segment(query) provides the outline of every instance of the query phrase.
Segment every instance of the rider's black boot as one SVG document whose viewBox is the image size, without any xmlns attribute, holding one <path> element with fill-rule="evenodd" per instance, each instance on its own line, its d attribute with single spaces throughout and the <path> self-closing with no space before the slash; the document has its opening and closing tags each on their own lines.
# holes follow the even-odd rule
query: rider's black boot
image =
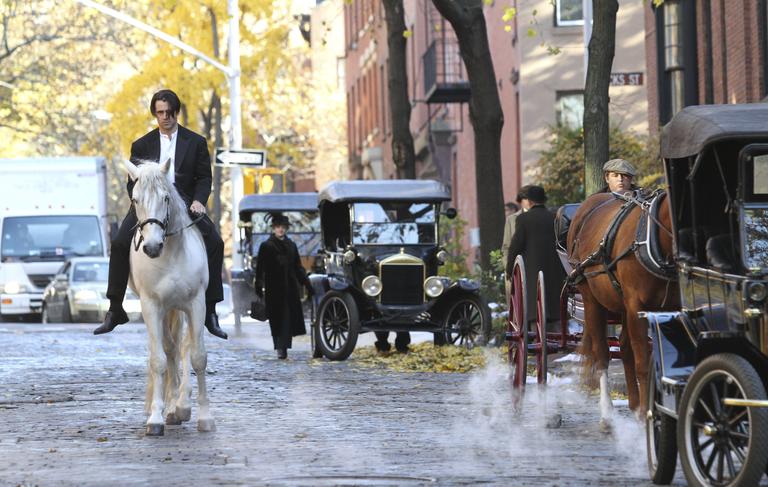
<svg viewBox="0 0 768 487">
<path fill-rule="evenodd" d="M 93 331 L 94 335 L 104 334 L 112 331 L 117 326 L 121 324 L 127 323 L 129 319 L 125 311 L 121 307 L 110 307 L 110 310 L 106 314 L 103 323 Z"/>
<path fill-rule="evenodd" d="M 226 332 L 220 328 L 214 305 L 206 310 L 205 326 L 210 333 L 215 336 L 226 340 L 228 336 Z"/>
</svg>

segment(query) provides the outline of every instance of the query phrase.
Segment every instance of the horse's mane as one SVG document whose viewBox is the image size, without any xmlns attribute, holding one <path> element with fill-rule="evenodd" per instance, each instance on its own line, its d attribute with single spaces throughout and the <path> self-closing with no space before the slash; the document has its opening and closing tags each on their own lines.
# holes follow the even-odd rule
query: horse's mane
<svg viewBox="0 0 768 487">
<path fill-rule="evenodd" d="M 139 202 L 146 207 L 160 194 L 168 194 L 170 199 L 170 213 L 167 231 L 175 231 L 190 224 L 191 220 L 188 214 L 187 205 L 181 197 L 176 189 L 168 180 L 166 174 L 161 171 L 160 165 L 153 161 L 138 160 L 136 164 L 139 174 L 137 181 L 141 189 Z M 134 197 L 138 196 L 134 192 Z"/>
</svg>

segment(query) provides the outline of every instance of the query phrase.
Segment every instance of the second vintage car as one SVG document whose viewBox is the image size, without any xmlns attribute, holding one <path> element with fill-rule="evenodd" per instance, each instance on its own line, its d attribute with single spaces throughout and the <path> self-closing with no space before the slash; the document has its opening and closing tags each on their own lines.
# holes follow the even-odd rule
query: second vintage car
<svg viewBox="0 0 768 487">
<path fill-rule="evenodd" d="M 317 311 L 312 328 L 313 352 L 332 360 L 345 360 L 355 348 L 359 333 L 374 331 L 424 331 L 434 333 L 436 344 L 450 343 L 470 346 L 485 341 L 490 330 L 490 312 L 479 292 L 479 283 L 468 279 L 452 279 L 441 275 L 439 270 L 448 255 L 441 247 L 438 226 L 440 216 L 456 217 L 456 210 L 451 207 L 441 212 L 441 206 L 452 198 L 449 190 L 439 182 L 427 180 L 333 181 L 318 194 L 325 273 L 309 276 L 315 291 Z"/>
</svg>

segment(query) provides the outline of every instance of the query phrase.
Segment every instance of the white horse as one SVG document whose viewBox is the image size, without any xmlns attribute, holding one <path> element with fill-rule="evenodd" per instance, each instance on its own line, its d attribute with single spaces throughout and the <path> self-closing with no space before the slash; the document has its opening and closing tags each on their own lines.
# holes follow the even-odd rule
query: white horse
<svg viewBox="0 0 768 487">
<path fill-rule="evenodd" d="M 139 297 L 148 335 L 149 360 L 145 412 L 148 416 L 146 434 L 152 436 L 164 435 L 164 412 L 166 424 L 179 424 L 191 418 L 191 390 L 189 364 L 194 369 L 198 384 L 198 431 L 215 431 L 215 422 L 210 412 L 206 384 L 207 354 L 203 340 L 203 327 L 205 316 L 205 292 L 209 279 L 206 252 L 201 234 L 188 215 L 186 205 L 167 178 L 170 164 L 169 160 L 162 164 L 148 163 L 137 165 L 125 161 L 125 166 L 134 182 L 132 202 L 139 223 L 130 254 L 130 286 Z"/>
</svg>

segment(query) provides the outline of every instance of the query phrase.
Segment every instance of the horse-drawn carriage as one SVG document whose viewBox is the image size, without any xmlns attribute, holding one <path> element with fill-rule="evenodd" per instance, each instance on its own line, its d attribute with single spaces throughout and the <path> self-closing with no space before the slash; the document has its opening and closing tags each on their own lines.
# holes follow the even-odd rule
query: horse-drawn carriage
<svg viewBox="0 0 768 487">
<path fill-rule="evenodd" d="M 385 180 L 381 181 L 343 181 L 330 183 L 319 193 L 324 273 L 309 276 L 316 294 L 317 312 L 312 326 L 313 352 L 332 360 L 344 360 L 353 352 L 359 333 L 373 331 L 424 331 L 434 333 L 436 343 L 470 344 L 487 338 L 490 331 L 490 312 L 479 292 L 479 283 L 466 279 L 455 280 L 440 275 L 439 269 L 448 256 L 440 245 L 439 222 L 440 216 L 455 217 L 456 209 L 442 209 L 443 204 L 451 199 L 451 194 L 445 186 L 435 181 L 423 180 Z"/>
<path fill-rule="evenodd" d="M 318 272 L 323 266 L 318 254 L 320 247 L 320 228 L 318 210 L 317 193 L 311 192 L 302 193 L 272 193 L 247 195 L 239 202 L 239 223 L 241 252 L 243 256 L 243 266 L 240 270 L 233 268 L 231 276 L 235 321 L 239 322 L 240 318 L 248 314 L 255 295 L 254 285 L 256 260 L 261 243 L 267 240 L 271 234 L 271 214 L 278 212 L 286 216 L 291 224 L 290 237 L 296 244 L 303 265 L 308 272 Z"/>
<path fill-rule="evenodd" d="M 634 348 L 636 378 L 628 380 L 628 389 L 639 387 L 639 403 L 634 406 L 646 422 L 647 450 L 650 478 L 659 485 L 671 482 L 679 455 L 686 480 L 693 485 L 757 485 L 765 473 L 768 460 L 768 326 L 766 315 L 768 297 L 768 104 L 692 106 L 680 111 L 662 131 L 661 149 L 668 190 L 659 195 L 661 203 L 651 204 L 635 199 L 637 218 L 630 217 L 624 225 L 636 238 L 625 255 L 620 248 L 605 254 L 614 264 L 614 273 L 624 299 L 623 329 L 651 342 L 650 361 L 639 339 Z M 526 320 L 523 273 L 516 268 L 510 325 L 510 356 L 519 371 L 518 386 L 525 382 L 525 358 L 529 354 L 535 354 L 540 377 L 546 377 L 546 353 L 557 347 L 575 347 L 580 339 L 564 327 L 557 344 L 548 343 L 540 304 L 535 329 L 524 328 Z M 666 267 L 668 279 L 658 274 L 647 292 L 633 286 L 648 269 L 648 265 L 633 267 L 634 277 L 620 267 L 639 264 L 638 246 L 649 247 L 655 241 L 664 243 L 657 267 Z M 578 292 L 593 293 L 593 274 L 574 288 L 570 279 L 562 298 L 563 322 L 574 319 Z M 570 264 L 582 261 L 584 254 L 574 257 L 573 247 L 576 219 L 604 204 L 612 196 L 606 196 L 576 214 L 568 238 Z M 642 231 L 636 224 L 655 210 L 659 210 Z M 584 305 L 600 301 L 589 295 Z M 607 240 L 601 232 L 594 239 Z"/>
</svg>

